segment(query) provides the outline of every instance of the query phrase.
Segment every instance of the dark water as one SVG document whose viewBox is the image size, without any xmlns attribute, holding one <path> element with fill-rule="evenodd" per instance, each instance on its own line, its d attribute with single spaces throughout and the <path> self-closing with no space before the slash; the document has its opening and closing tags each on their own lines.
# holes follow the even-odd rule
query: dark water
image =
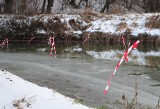
<svg viewBox="0 0 160 109">
<path fill-rule="evenodd" d="M 80 42 L 72 42 L 68 43 L 64 42 L 56 42 L 56 49 L 58 53 L 61 53 L 65 50 L 63 49 L 69 48 L 73 48 L 78 47 L 83 48 L 84 51 L 89 50 L 99 51 L 114 50 L 122 50 L 124 49 L 123 45 L 112 45 L 100 43 L 90 44 L 84 44 L 84 45 Z M 39 48 L 46 48 L 48 51 L 50 48 L 50 46 L 46 43 L 48 42 L 42 42 L 44 43 L 34 44 L 26 44 L 28 43 L 21 44 L 23 43 L 19 44 L 9 44 L 9 48 L 5 47 L 2 49 L 1 47 L 1 51 L 6 51 L 6 50 L 10 52 L 24 52 L 35 51 L 36 53 L 38 47 Z M 137 49 L 140 51 L 144 52 L 153 51 L 160 51 L 160 46 L 150 45 L 148 44 L 144 45 L 144 44 L 142 45 L 140 44 Z"/>
</svg>

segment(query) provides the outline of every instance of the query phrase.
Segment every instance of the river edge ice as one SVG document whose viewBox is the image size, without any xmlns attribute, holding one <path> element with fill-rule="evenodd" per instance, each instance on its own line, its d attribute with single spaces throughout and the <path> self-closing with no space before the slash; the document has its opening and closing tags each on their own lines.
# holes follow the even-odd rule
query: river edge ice
<svg viewBox="0 0 160 109">
<path fill-rule="evenodd" d="M 66 97 L 55 91 L 44 87 L 41 87 L 37 85 L 27 81 L 7 71 L 3 70 L 0 69 L 0 98 L 2 98 L 0 102 L 0 108 L 3 109 L 14 109 L 20 107 L 18 108 L 29 109 L 54 109 L 90 109 L 92 108 L 83 105 L 70 98 Z"/>
</svg>

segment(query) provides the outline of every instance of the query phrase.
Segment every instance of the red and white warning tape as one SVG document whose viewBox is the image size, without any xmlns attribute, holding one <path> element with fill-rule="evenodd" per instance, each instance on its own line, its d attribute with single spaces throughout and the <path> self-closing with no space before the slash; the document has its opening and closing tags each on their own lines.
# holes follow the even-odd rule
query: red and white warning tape
<svg viewBox="0 0 160 109">
<path fill-rule="evenodd" d="M 122 36 L 122 40 L 124 47 L 126 47 L 125 43 L 124 36 Z"/>
<path fill-rule="evenodd" d="M 128 55 L 132 49 L 136 49 L 140 41 L 138 39 L 137 41 L 133 43 L 133 44 L 129 49 L 124 51 L 124 54 L 120 61 L 118 62 L 113 73 L 112 74 L 109 79 L 106 87 L 104 91 L 104 94 L 107 94 L 111 81 L 111 80 L 114 76 L 116 72 L 120 66 L 123 61 L 126 60 L 124 61 L 128 62 Z M 122 41 L 124 41 L 124 38 L 122 36 Z M 122 43 L 125 44 L 124 42 Z"/>
<path fill-rule="evenodd" d="M 56 49 L 55 45 L 54 36 L 53 37 L 49 37 L 49 43 L 51 47 L 50 51 L 50 55 L 51 57 L 53 53 L 52 52 L 54 49 L 54 54 L 56 58 Z"/>
<path fill-rule="evenodd" d="M 7 38 L 4 40 L 3 41 L 0 45 L 1 49 L 2 48 L 6 45 L 8 49 L 8 39 Z"/>
</svg>

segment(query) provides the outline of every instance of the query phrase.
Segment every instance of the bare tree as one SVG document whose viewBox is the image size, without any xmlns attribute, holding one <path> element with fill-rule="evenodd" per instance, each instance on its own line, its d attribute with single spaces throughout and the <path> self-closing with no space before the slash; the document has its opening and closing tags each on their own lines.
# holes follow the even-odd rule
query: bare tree
<svg viewBox="0 0 160 109">
<path fill-rule="evenodd" d="M 128 0 L 124 0 L 125 2 L 125 7 L 128 8 Z"/>
<path fill-rule="evenodd" d="M 77 8 L 78 7 L 75 2 L 75 0 L 71 0 L 70 2 L 70 6 L 71 5 L 75 8 Z"/>
<path fill-rule="evenodd" d="M 62 6 L 61 10 L 64 10 L 62 9 L 66 8 L 67 4 L 68 6 L 69 0 L 63 0 L 62 2 Z"/>
<path fill-rule="evenodd" d="M 160 12 L 160 0 L 143 0 L 143 7 L 145 10 L 145 12 Z"/>
<path fill-rule="evenodd" d="M 107 13 L 109 10 L 110 3 L 111 4 L 115 2 L 115 0 L 106 0 L 105 3 L 105 5 L 104 6 L 100 12 L 103 13 L 106 9 L 107 7 Z"/>
<path fill-rule="evenodd" d="M 51 9 L 53 6 L 53 4 L 54 0 L 48 0 L 47 10 L 47 14 L 51 14 Z"/>
<path fill-rule="evenodd" d="M 80 0 L 79 4 L 78 2 L 78 8 L 82 2 L 85 1 L 86 3 L 86 9 L 88 6 L 88 0 Z"/>
<path fill-rule="evenodd" d="M 44 13 L 45 11 L 46 0 L 43 0 L 43 5 L 42 6 L 41 13 Z"/>
<path fill-rule="evenodd" d="M 13 6 L 13 13 L 15 14 L 19 14 L 32 15 L 38 13 L 39 13 L 40 9 L 39 11 L 40 2 L 39 4 L 38 0 L 15 0 Z"/>
<path fill-rule="evenodd" d="M 130 7 L 129 5 L 129 10 L 132 8 L 133 2 L 136 0 L 131 0 Z"/>
<path fill-rule="evenodd" d="M 5 13 L 11 14 L 12 13 L 13 13 L 12 7 L 14 2 L 14 0 L 5 0 Z"/>
</svg>

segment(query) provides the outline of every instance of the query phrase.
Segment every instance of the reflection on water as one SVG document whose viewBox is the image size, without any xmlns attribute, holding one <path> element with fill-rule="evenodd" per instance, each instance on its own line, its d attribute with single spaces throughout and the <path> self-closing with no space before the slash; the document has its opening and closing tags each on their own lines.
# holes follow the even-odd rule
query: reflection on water
<svg viewBox="0 0 160 109">
<path fill-rule="evenodd" d="M 70 54 L 68 55 L 82 54 L 86 54 L 92 57 L 100 59 L 106 59 L 111 60 L 109 59 L 116 60 L 116 61 L 122 57 L 123 53 L 124 47 L 119 45 L 112 45 L 97 43 L 99 44 L 86 44 L 82 45 L 82 44 L 77 42 L 73 43 L 69 43 L 57 42 L 55 46 L 56 46 L 57 55 L 63 55 Z M 138 60 L 141 64 L 138 65 L 148 65 L 144 63 L 151 63 L 151 65 L 153 65 L 157 67 L 160 67 L 159 65 L 160 63 L 160 47 L 152 45 L 139 45 L 138 48 L 138 50 L 133 50 L 130 55 L 133 59 L 134 61 L 137 57 L 138 59 Z M 10 44 L 8 48 L 4 47 L 5 48 L 0 49 L 1 51 L 14 52 L 25 52 L 34 53 L 38 53 L 46 55 L 50 52 L 50 47 L 47 43 L 39 44 Z M 158 64 L 158 66 L 157 66 L 153 64 Z M 140 62 L 140 61 L 144 61 L 145 62 Z M 137 64 L 139 63 L 134 63 Z M 132 61 L 131 59 L 130 61 Z M 153 59 L 153 63 L 152 61 Z M 145 60 L 142 60 L 143 59 Z"/>
<path fill-rule="evenodd" d="M 56 44 L 56 48 L 58 52 L 58 53 L 62 53 L 66 50 L 64 49 L 75 49 L 76 47 L 81 48 L 83 48 L 84 51 L 91 51 L 89 50 L 100 52 L 100 51 L 115 50 L 123 50 L 124 48 L 123 46 L 118 44 L 119 45 L 112 45 L 99 43 L 93 44 L 85 44 L 83 45 L 79 42 L 67 43 L 61 42 L 57 42 Z M 27 52 L 32 51 L 36 51 L 38 47 L 39 48 L 46 48 L 48 51 L 50 48 L 50 47 L 47 43 L 46 41 L 46 43 L 38 44 L 9 44 L 8 50 L 5 46 L 3 49 L 0 49 L 1 51 L 5 51 L 7 50 L 11 52 L 20 52 L 25 51 Z M 150 45 L 139 45 L 138 47 L 138 51 L 146 52 L 153 51 L 160 51 L 160 46 Z"/>
</svg>

